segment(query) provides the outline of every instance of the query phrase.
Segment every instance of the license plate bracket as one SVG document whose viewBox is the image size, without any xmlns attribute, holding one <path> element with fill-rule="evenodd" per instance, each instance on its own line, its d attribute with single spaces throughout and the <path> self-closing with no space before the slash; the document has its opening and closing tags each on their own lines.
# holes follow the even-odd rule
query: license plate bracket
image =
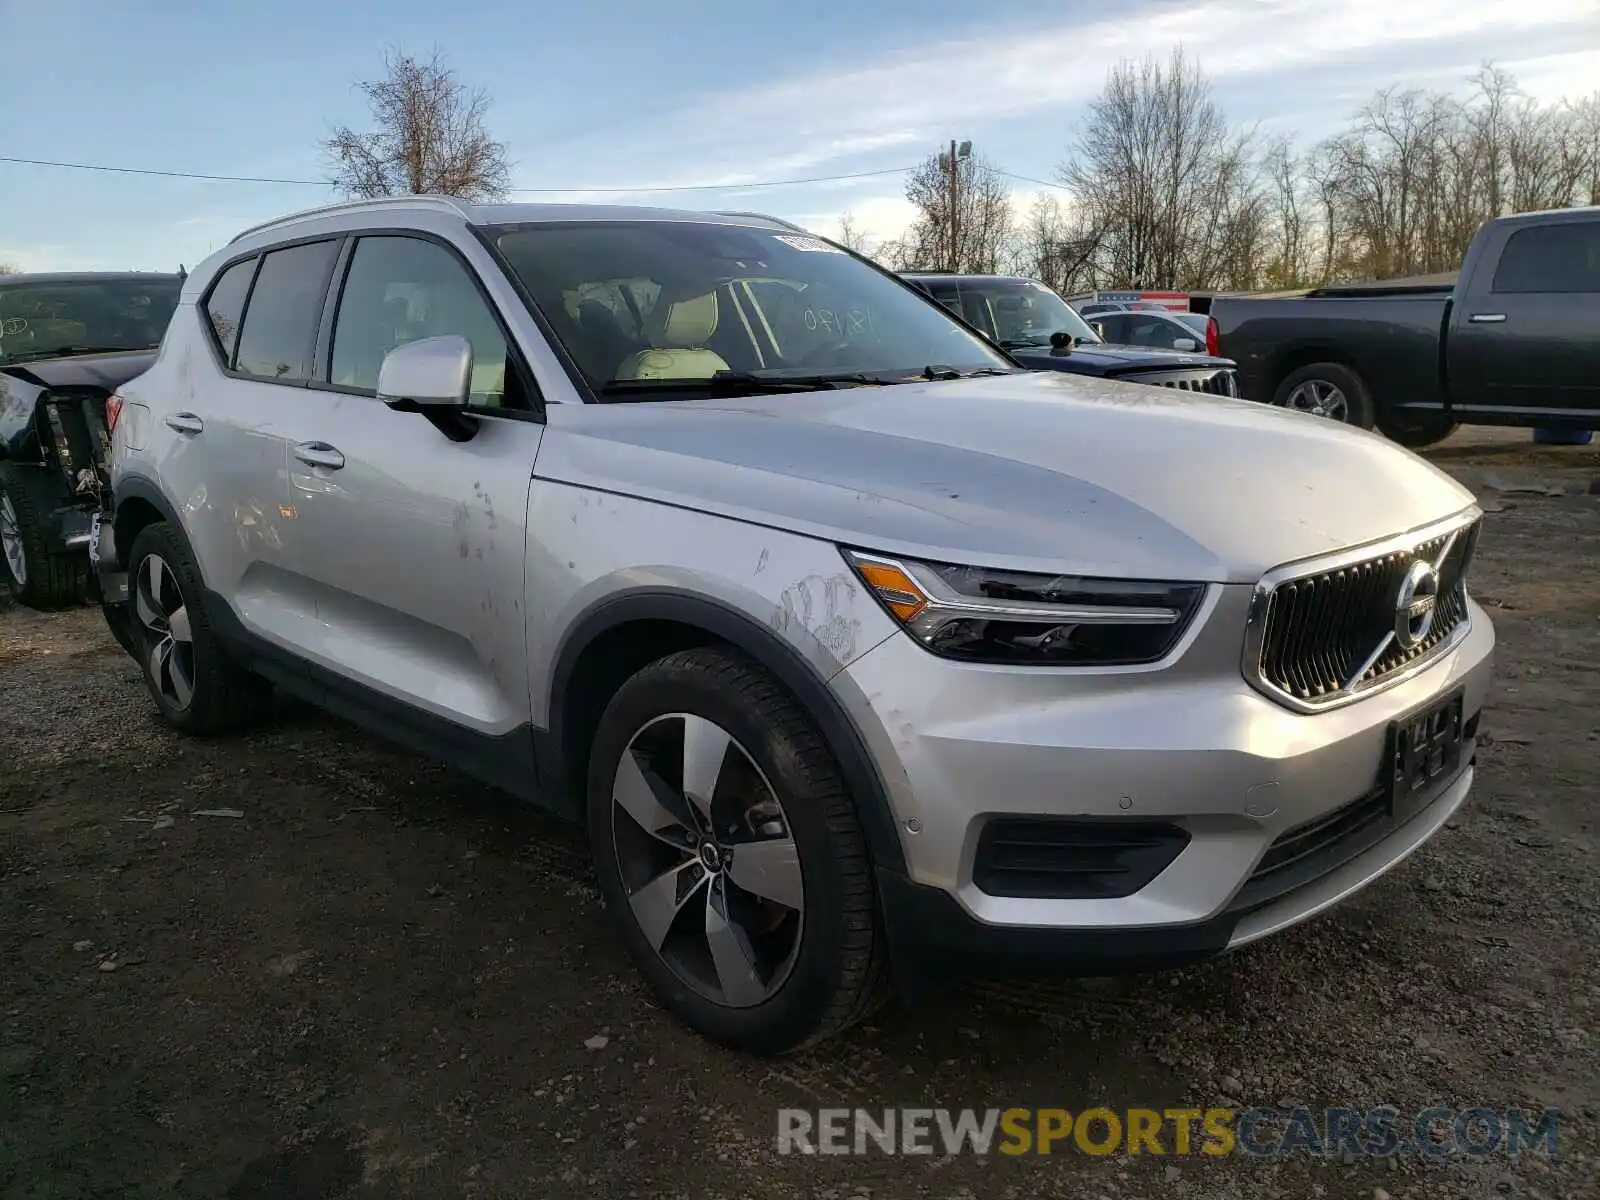
<svg viewBox="0 0 1600 1200">
<path fill-rule="evenodd" d="M 1385 761 L 1385 780 L 1391 818 L 1398 824 L 1408 819 L 1433 799 L 1439 787 L 1457 774 L 1462 757 L 1464 693 L 1459 689 L 1390 723 Z"/>
</svg>

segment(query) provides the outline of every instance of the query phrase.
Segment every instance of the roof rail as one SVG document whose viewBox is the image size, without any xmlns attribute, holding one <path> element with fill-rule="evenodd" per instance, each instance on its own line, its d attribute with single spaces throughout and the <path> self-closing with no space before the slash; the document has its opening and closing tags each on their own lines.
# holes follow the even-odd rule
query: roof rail
<svg viewBox="0 0 1600 1200">
<path fill-rule="evenodd" d="M 764 213 L 740 211 L 718 211 L 714 215 L 733 217 L 753 218 L 771 222 L 789 230 L 799 233 L 809 233 L 804 228 L 786 220 Z"/>
<path fill-rule="evenodd" d="M 295 212 L 248 228 L 231 239 L 230 245 L 256 233 L 308 219 L 376 208 L 393 207 L 421 207 L 471 220 L 471 213 L 463 202 L 455 198 L 441 195 L 409 194 L 405 195 L 357 199 Z"/>
</svg>

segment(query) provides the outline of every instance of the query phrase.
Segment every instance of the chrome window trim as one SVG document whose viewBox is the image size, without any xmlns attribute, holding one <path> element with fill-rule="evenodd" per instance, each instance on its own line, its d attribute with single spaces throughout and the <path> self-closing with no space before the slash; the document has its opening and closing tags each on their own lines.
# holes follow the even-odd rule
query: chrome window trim
<svg viewBox="0 0 1600 1200">
<path fill-rule="evenodd" d="M 1285 707 L 1305 715 L 1334 710 L 1388 690 L 1418 675 L 1460 644 L 1472 629 L 1470 604 L 1456 628 L 1433 649 L 1399 669 L 1368 683 L 1355 683 L 1329 695 L 1308 700 L 1292 694 L 1263 678 L 1260 669 L 1268 607 L 1275 590 L 1283 584 L 1335 571 L 1398 552 L 1413 551 L 1419 545 L 1442 537 L 1450 539 L 1439 556 L 1442 560 L 1454 546 L 1455 538 L 1482 518 L 1483 510 L 1474 503 L 1455 515 L 1398 534 L 1327 555 L 1287 563 L 1269 570 L 1255 585 L 1247 619 L 1241 665 L 1245 679 L 1253 688 Z"/>
</svg>

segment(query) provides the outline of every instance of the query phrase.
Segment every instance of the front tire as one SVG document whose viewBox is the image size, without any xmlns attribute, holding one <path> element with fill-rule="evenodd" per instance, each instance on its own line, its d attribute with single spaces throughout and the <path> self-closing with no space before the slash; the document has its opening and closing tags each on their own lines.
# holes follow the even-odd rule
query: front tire
<svg viewBox="0 0 1600 1200">
<path fill-rule="evenodd" d="M 219 641 L 203 609 L 201 579 L 184 539 L 170 522 L 156 522 L 145 527 L 135 539 L 129 557 L 129 633 L 148 688 L 165 721 L 181 731 L 201 736 L 228 732 L 249 725 L 262 714 L 269 691 L 267 685 L 232 659 Z"/>
<path fill-rule="evenodd" d="M 600 887 L 635 962 L 669 1009 L 694 1028 L 730 1047 L 762 1054 L 785 1054 L 835 1034 L 869 1013 L 884 991 L 883 936 L 878 922 L 870 857 L 862 827 L 834 759 L 807 714 L 770 675 L 729 650 L 703 648 L 673 654 L 641 670 L 619 689 L 602 715 L 593 745 L 587 783 L 588 826 Z"/>
<path fill-rule="evenodd" d="M 1282 380 L 1275 391 L 1273 401 L 1275 405 L 1370 430 L 1374 427 L 1375 409 L 1368 388 L 1361 376 L 1350 368 L 1338 363 L 1315 363 L 1297 369 Z"/>
<path fill-rule="evenodd" d="M 88 574 L 88 556 L 80 550 L 65 550 L 53 545 L 47 530 L 38 469 L 24 465 L 0 468 L 0 568 L 16 602 L 44 612 L 76 606 L 85 600 Z"/>
</svg>

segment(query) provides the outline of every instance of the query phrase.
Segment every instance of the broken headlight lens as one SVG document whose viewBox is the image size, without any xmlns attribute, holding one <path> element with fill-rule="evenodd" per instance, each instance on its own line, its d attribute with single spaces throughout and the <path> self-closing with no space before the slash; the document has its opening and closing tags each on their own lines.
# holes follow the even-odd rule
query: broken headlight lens
<svg viewBox="0 0 1600 1200">
<path fill-rule="evenodd" d="M 1205 584 L 1135 581 L 1047 575 L 915 561 L 847 550 L 844 556 L 884 607 L 931 652 L 953 659 L 990 664 L 1048 666 L 1121 666 L 1157 662 L 1171 652 L 1189 627 L 1205 595 Z"/>
</svg>

